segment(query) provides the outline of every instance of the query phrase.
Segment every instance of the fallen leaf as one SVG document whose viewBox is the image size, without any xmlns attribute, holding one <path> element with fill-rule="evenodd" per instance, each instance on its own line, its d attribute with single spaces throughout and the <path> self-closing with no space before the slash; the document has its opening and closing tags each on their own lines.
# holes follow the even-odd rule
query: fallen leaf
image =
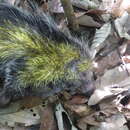
<svg viewBox="0 0 130 130">
<path fill-rule="evenodd" d="M 106 73 L 104 75 L 97 79 L 95 85 L 96 83 L 96 88 L 97 88 L 91 96 L 88 101 L 88 105 L 94 105 L 107 98 L 118 94 L 124 91 L 127 91 L 129 88 L 129 80 L 128 78 L 130 69 L 130 65 L 126 64 L 127 65 L 123 65 L 116 67 L 113 69 L 106 71 Z M 127 67 L 127 71 L 126 69 Z"/>
<path fill-rule="evenodd" d="M 89 0 L 72 0 L 71 3 L 72 1 L 72 5 L 82 9 L 87 10 L 91 8 L 91 9 L 94 8 L 98 8 L 99 5 L 97 5 L 99 4 Z"/>
<path fill-rule="evenodd" d="M 108 123 L 104 122 L 100 124 L 102 125 L 98 128 L 95 129 L 102 130 L 118 130 L 116 129 L 121 130 L 129 130 L 127 126 L 126 125 L 119 127 L 118 128 L 118 125 L 116 126 L 113 121 L 113 123 Z"/>
<path fill-rule="evenodd" d="M 24 108 L 31 108 L 38 105 L 42 103 L 43 101 L 41 98 L 37 97 L 26 97 L 22 99 L 21 103 Z"/>
<path fill-rule="evenodd" d="M 114 0 L 102 0 L 101 4 L 100 5 L 99 9 L 104 9 L 102 10 L 110 11 L 112 7 L 114 4 Z"/>
<path fill-rule="evenodd" d="M 58 130 L 56 124 L 56 122 L 54 116 L 53 108 L 50 104 L 49 106 L 47 106 L 43 109 L 41 109 L 40 115 L 41 119 L 41 123 L 40 130 Z"/>
<path fill-rule="evenodd" d="M 117 114 L 115 115 L 114 115 L 109 118 L 106 118 L 110 121 L 106 121 L 105 123 L 105 121 L 100 123 L 99 127 L 91 127 L 94 128 L 89 130 L 94 130 L 92 129 L 97 130 L 118 130 L 116 129 L 121 130 L 128 130 L 128 127 L 125 125 L 123 125 L 127 122 L 125 118 L 122 114 Z"/>
<path fill-rule="evenodd" d="M 130 36 L 127 32 L 125 27 L 125 23 L 129 22 L 128 21 L 128 18 L 129 16 L 127 12 L 123 12 L 125 13 L 121 16 L 123 17 L 118 18 L 114 21 L 116 30 L 117 30 L 118 34 L 120 37 L 120 38 L 124 38 L 128 40 L 130 40 Z"/>
<path fill-rule="evenodd" d="M 85 13 L 90 14 L 101 15 L 106 13 L 106 10 L 96 9 L 91 9 L 89 10 Z"/>
<path fill-rule="evenodd" d="M 96 89 L 90 98 L 89 97 L 88 105 L 94 105 L 98 103 L 102 100 L 106 98 L 111 97 L 113 94 L 109 89 L 105 88 L 106 89 L 103 89 L 99 90 L 101 89 Z"/>
<path fill-rule="evenodd" d="M 62 6 L 60 0 L 50 0 L 52 1 L 48 1 L 48 8 L 50 12 L 55 13 L 64 13 L 63 7 Z"/>
<path fill-rule="evenodd" d="M 11 103 L 8 107 L 4 108 L 0 108 L 0 117 L 2 115 L 6 115 L 12 113 L 14 113 L 18 111 L 23 107 L 21 103 L 21 101 L 16 101 L 18 102 Z"/>
<path fill-rule="evenodd" d="M 74 130 L 78 130 L 73 124 L 71 120 L 71 119 L 68 114 L 64 109 L 60 103 L 56 105 L 55 114 L 57 121 L 57 123 L 59 130 L 68 130 L 69 129 Z"/>
<path fill-rule="evenodd" d="M 94 39 L 92 43 L 91 50 L 92 50 L 92 54 L 91 54 L 93 58 L 94 58 L 96 54 L 97 54 L 99 50 L 103 48 L 105 43 L 104 42 L 107 38 L 109 35 L 111 31 L 111 23 L 108 23 L 104 24 L 101 28 L 96 30 L 96 35 L 95 33 Z"/>
<path fill-rule="evenodd" d="M 92 109 L 85 104 L 80 105 L 76 105 L 72 104 L 74 105 L 67 103 L 64 104 L 64 105 L 66 109 L 70 110 L 71 112 L 75 113 L 80 116 L 85 116 L 90 114 L 94 111 Z"/>
<path fill-rule="evenodd" d="M 100 89 L 104 89 L 105 87 L 116 86 L 121 82 L 127 78 L 128 78 L 128 73 L 125 68 L 127 65 L 122 65 L 118 66 L 112 69 L 107 70 L 105 74 L 104 72 L 104 75 L 100 77 L 96 80 L 96 84 L 97 86 L 96 87 Z M 128 71 L 130 71 L 129 69 Z"/>
<path fill-rule="evenodd" d="M 119 112 L 117 108 L 118 106 L 117 107 L 117 102 L 115 101 L 116 99 L 115 95 L 114 97 L 109 98 L 105 99 L 101 102 L 100 102 L 99 106 L 100 108 L 100 112 L 104 114 L 106 117 L 106 118 L 110 117 L 116 113 L 118 113 Z"/>
<path fill-rule="evenodd" d="M 89 100 L 84 96 L 73 96 L 71 100 L 68 101 L 69 104 L 78 104 L 76 105 L 80 104 L 84 104 Z"/>
<path fill-rule="evenodd" d="M 22 110 L 18 112 L 9 114 L 3 115 L 0 116 L 0 123 L 6 125 L 4 124 L 8 124 L 8 126 L 14 127 L 16 123 L 23 124 L 25 125 L 23 126 L 28 126 L 35 125 L 40 123 L 40 117 L 38 111 L 38 109 L 36 109 L 40 106 L 33 108 L 30 110 L 31 109 Z"/>
<path fill-rule="evenodd" d="M 0 126 L 0 130 L 12 130 L 12 128 L 7 126 L 1 125 Z"/>
<path fill-rule="evenodd" d="M 121 7 L 121 5 L 124 0 L 117 0 L 114 4 L 112 8 L 111 12 L 114 17 L 119 17 L 123 15 L 121 14 L 123 14 L 125 10 Z"/>
<path fill-rule="evenodd" d="M 109 123 L 114 123 L 114 126 L 117 127 L 121 127 L 127 122 L 123 114 L 118 113 L 116 114 L 111 117 L 106 119 L 106 122 Z"/>
<path fill-rule="evenodd" d="M 86 14 L 86 11 L 82 11 L 84 12 L 80 12 L 76 13 L 77 12 L 74 13 L 76 17 L 77 18 L 82 16 Z"/>
<path fill-rule="evenodd" d="M 83 120 L 79 120 L 77 124 L 77 125 L 80 129 L 81 130 L 87 130 L 87 124 L 83 122 L 81 121 Z"/>
<path fill-rule="evenodd" d="M 86 124 L 87 125 L 88 124 L 94 126 L 92 125 L 97 126 L 101 125 L 100 124 L 100 122 L 96 120 L 95 115 L 97 114 L 98 115 L 100 113 L 96 112 L 98 113 L 94 113 L 88 116 L 83 117 L 78 120 L 79 125 L 81 122 L 83 124 L 84 122 L 84 126 Z"/>
<path fill-rule="evenodd" d="M 77 20 L 80 25 L 91 27 L 101 27 L 101 24 L 95 21 L 94 20 L 91 16 L 85 15 L 81 15 L 83 16 L 78 17 Z"/>
<path fill-rule="evenodd" d="M 12 129 L 15 130 L 27 130 L 29 129 L 23 126 L 17 126 L 17 125 Z"/>
<path fill-rule="evenodd" d="M 93 69 L 97 76 L 98 75 L 103 75 L 105 71 L 118 65 L 121 63 L 121 58 L 120 60 L 119 52 L 116 50 L 113 51 L 108 53 L 108 55 L 104 57 L 99 60 L 95 61 L 93 64 Z"/>
</svg>

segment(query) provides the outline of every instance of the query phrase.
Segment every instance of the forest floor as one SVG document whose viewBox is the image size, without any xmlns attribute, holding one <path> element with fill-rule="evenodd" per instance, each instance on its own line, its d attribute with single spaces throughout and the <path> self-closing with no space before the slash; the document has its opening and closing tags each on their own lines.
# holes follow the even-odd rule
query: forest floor
<svg viewBox="0 0 130 130">
<path fill-rule="evenodd" d="M 66 130 L 130 130 L 130 14 L 130 0 L 71 0 L 71 3 L 74 9 L 74 13 L 79 26 L 78 34 L 77 36 L 84 39 L 89 42 L 90 47 L 92 52 L 91 56 L 96 57 L 93 61 L 91 70 L 87 72 L 86 81 L 87 79 L 86 87 L 95 90 L 88 97 L 83 93 L 72 95 L 68 92 L 63 92 L 54 96 L 49 97 L 47 101 L 36 97 L 29 97 L 13 103 L 7 108 L 0 108 L 0 130 Z M 44 12 L 51 14 L 54 19 L 57 23 L 59 28 L 66 33 L 71 33 L 67 27 L 66 18 L 64 14 L 65 11 L 61 5 L 60 0 L 36 0 L 40 9 Z M 1 0 L 13 5 L 17 6 L 24 9 L 30 10 L 27 0 Z M 81 88 L 84 90 L 87 88 Z M 24 109 L 19 109 L 20 108 L 26 108 Z"/>
</svg>

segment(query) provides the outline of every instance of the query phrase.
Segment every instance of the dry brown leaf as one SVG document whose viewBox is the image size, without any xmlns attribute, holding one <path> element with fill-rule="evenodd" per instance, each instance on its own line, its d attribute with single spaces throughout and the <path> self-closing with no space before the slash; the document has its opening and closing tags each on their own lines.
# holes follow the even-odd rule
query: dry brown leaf
<svg viewBox="0 0 130 130">
<path fill-rule="evenodd" d="M 98 75 L 102 75 L 105 71 L 106 70 L 111 68 L 114 67 L 120 63 L 121 63 L 121 60 L 118 52 L 116 50 L 110 53 L 106 56 L 99 60 L 93 63 L 94 65 L 93 64 L 94 68 L 93 66 L 94 72 Z"/>
<path fill-rule="evenodd" d="M 67 103 L 64 104 L 65 108 L 69 109 L 70 111 L 75 113 L 80 116 L 85 116 L 90 114 L 91 112 L 92 114 L 92 109 L 85 104 L 81 105 L 74 105 Z"/>
<path fill-rule="evenodd" d="M 77 96 L 73 96 L 71 100 L 68 101 L 68 103 L 73 104 L 78 104 L 76 105 L 80 104 L 84 104 L 89 100 L 84 96 L 79 96 L 81 95 Z"/>
<path fill-rule="evenodd" d="M 40 113 L 41 119 L 41 123 L 40 130 L 58 130 L 56 126 L 56 122 L 54 118 L 54 115 L 52 106 L 48 106 L 46 107 L 42 110 L 41 108 L 41 115 Z"/>
<path fill-rule="evenodd" d="M 102 89 L 96 89 L 90 98 L 89 97 L 88 105 L 94 105 L 98 103 L 104 99 L 111 97 L 113 94 L 109 89 L 108 87 L 108 89 L 106 88 Z"/>
<path fill-rule="evenodd" d="M 109 98 L 102 101 L 99 105 L 101 113 L 102 113 L 107 117 L 109 117 L 113 115 L 118 112 L 117 105 L 115 101 L 115 98 L 117 97 L 111 97 L 113 98 Z"/>
<path fill-rule="evenodd" d="M 96 9 L 93 9 L 89 10 L 85 13 L 90 14 L 101 15 L 106 13 L 106 10 Z"/>
<path fill-rule="evenodd" d="M 114 17 L 118 17 L 122 16 L 125 11 L 127 11 L 129 14 L 130 10 L 130 1 L 128 0 L 117 0 L 115 4 L 113 5 L 112 10 L 112 14 Z"/>
<path fill-rule="evenodd" d="M 82 130 L 87 130 L 87 124 L 83 122 L 81 121 L 83 120 L 79 120 L 77 124 L 78 127 Z"/>
<path fill-rule="evenodd" d="M 124 9 L 122 9 L 121 5 L 123 1 L 124 0 L 117 0 L 115 4 L 113 5 L 112 10 L 113 11 L 111 11 L 113 16 L 115 17 L 119 17 L 122 16 L 123 12 L 124 14 Z"/>
<path fill-rule="evenodd" d="M 22 99 L 21 103 L 24 108 L 31 108 L 38 105 L 42 103 L 42 99 L 38 97 L 24 97 L 26 98 Z"/>
<path fill-rule="evenodd" d="M 81 15 L 83 16 L 78 17 L 77 20 L 80 25 L 91 27 L 101 27 L 101 24 L 95 21 L 94 20 L 91 16 L 85 15 Z"/>
<path fill-rule="evenodd" d="M 77 18 L 82 16 L 86 14 L 86 11 L 82 12 L 75 13 L 77 12 L 74 13 L 76 17 Z"/>
<path fill-rule="evenodd" d="M 95 115 L 99 116 L 99 112 L 95 113 L 94 113 L 88 116 L 86 116 L 78 120 L 78 123 L 82 123 L 91 125 L 98 126 L 100 125 L 100 121 L 98 121 L 96 120 L 96 116 Z"/>
</svg>

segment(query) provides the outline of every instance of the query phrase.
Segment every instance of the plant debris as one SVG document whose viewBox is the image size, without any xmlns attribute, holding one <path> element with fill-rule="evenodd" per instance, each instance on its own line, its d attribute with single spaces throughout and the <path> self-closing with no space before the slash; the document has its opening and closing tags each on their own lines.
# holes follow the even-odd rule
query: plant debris
<svg viewBox="0 0 130 130">
<path fill-rule="evenodd" d="M 73 7 L 75 17 L 79 26 L 78 32 L 73 32 L 68 25 L 69 22 L 65 16 L 65 12 L 60 0 L 34 0 L 42 11 L 51 15 L 57 23 L 59 29 L 69 36 L 74 34 L 74 36 L 84 40 L 88 45 L 90 49 L 90 54 L 92 58 L 92 66 L 89 72 L 84 72 L 82 76 L 84 77 L 84 86 L 76 92 L 72 90 L 72 92 L 66 91 L 51 97 L 43 99 L 35 97 L 26 97 L 22 100 L 20 100 L 13 102 L 8 106 L 0 109 L 0 130 L 37 130 L 38 128 L 41 130 L 119 130 L 130 130 L 130 0 L 70 0 Z M 8 3 L 12 5 L 18 6 L 18 8 L 23 8 L 31 11 L 27 0 L 1 0 L 0 2 L 4 2 Z M 87 95 L 88 90 L 93 90 L 88 94 Z"/>
</svg>

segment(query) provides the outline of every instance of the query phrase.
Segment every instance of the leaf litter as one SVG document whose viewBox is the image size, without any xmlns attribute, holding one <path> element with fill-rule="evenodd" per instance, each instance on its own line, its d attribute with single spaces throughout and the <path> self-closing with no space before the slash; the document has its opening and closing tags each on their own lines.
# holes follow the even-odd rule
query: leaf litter
<svg viewBox="0 0 130 130">
<path fill-rule="evenodd" d="M 29 98 L 29 102 L 26 97 L 23 101 L 14 102 L 7 108 L 0 108 L 0 124 L 1 130 L 16 129 L 18 130 L 16 126 L 22 124 L 24 129 L 29 130 L 29 127 L 39 125 L 40 130 L 95 130 L 126 130 L 130 129 L 130 90 L 130 13 L 130 4 L 129 0 L 102 0 L 102 2 L 99 0 L 71 0 L 72 4 L 75 10 L 75 14 L 77 15 L 78 24 L 82 27 L 80 31 L 83 36 L 89 37 L 91 42 L 90 47 L 91 51 L 91 55 L 93 58 L 93 64 L 92 75 L 94 80 L 90 80 L 90 83 L 86 82 L 86 87 L 88 87 L 94 84 L 95 88 L 93 93 L 88 96 L 81 91 L 74 94 L 74 96 L 67 92 L 64 92 L 53 97 L 49 97 L 47 101 L 46 100 L 36 99 L 33 97 Z M 66 26 L 67 26 L 66 19 L 64 16 L 64 11 L 62 6 L 59 0 L 51 0 L 53 1 L 40 2 L 39 6 L 45 11 L 51 12 L 55 17 L 61 29 L 65 30 Z M 14 0 L 8 2 L 14 5 L 19 3 Z M 27 8 L 26 4 L 26 0 L 22 0 L 24 1 L 22 7 Z M 84 87 L 81 89 L 85 90 L 87 88 Z"/>
</svg>

